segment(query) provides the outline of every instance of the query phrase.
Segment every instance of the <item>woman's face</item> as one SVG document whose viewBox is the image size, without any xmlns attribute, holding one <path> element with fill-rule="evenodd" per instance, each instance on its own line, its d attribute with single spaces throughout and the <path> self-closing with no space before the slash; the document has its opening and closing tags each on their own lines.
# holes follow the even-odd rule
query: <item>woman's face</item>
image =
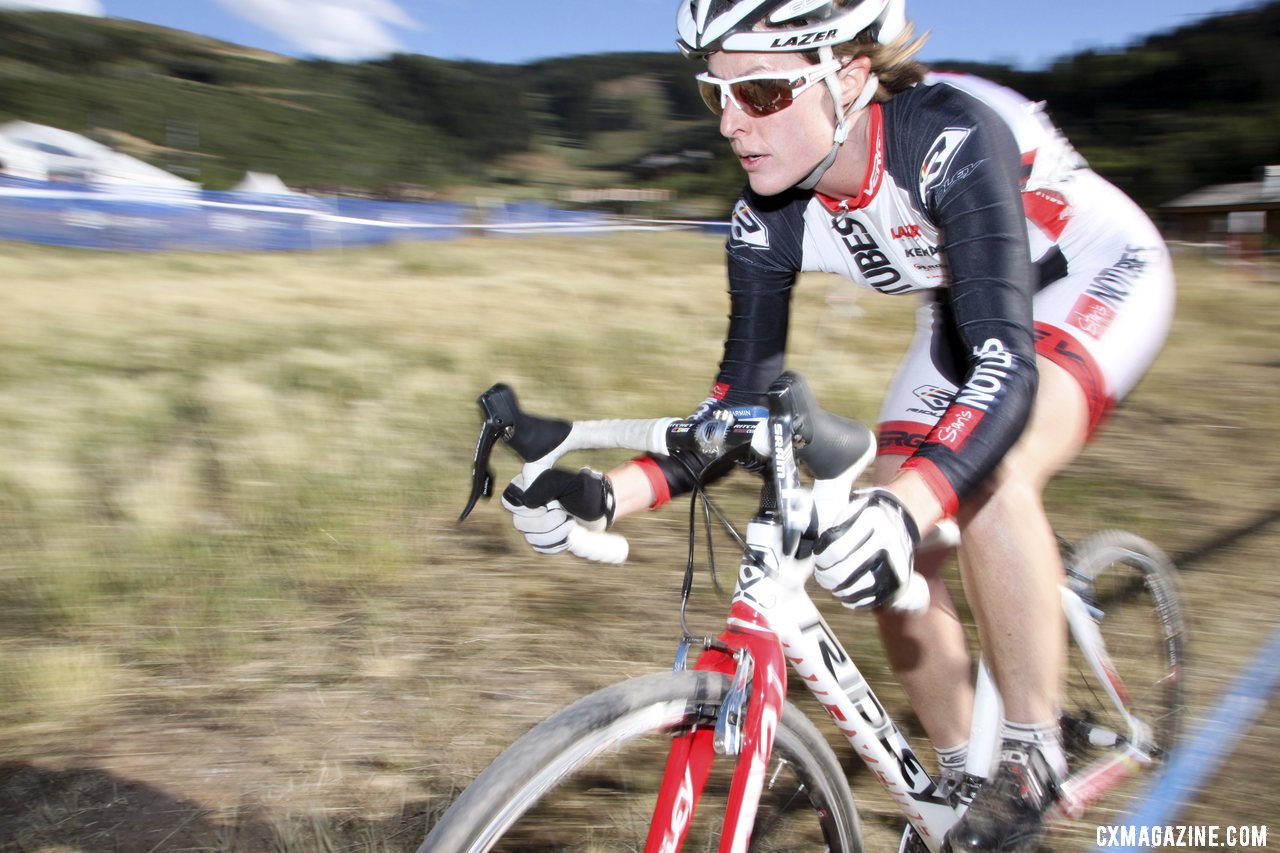
<svg viewBox="0 0 1280 853">
<path fill-rule="evenodd" d="M 729 141 L 732 149 L 746 172 L 752 189 L 761 195 L 775 195 L 793 187 L 804 179 L 831 149 L 835 125 L 834 108 L 828 86 L 824 81 L 802 92 L 791 105 L 775 113 L 758 118 L 750 116 L 730 101 L 721 115 L 719 130 Z M 708 63 L 709 72 L 720 79 L 730 79 L 753 74 L 775 72 L 783 74 L 812 67 L 803 56 L 793 53 L 720 53 L 711 56 Z"/>
</svg>

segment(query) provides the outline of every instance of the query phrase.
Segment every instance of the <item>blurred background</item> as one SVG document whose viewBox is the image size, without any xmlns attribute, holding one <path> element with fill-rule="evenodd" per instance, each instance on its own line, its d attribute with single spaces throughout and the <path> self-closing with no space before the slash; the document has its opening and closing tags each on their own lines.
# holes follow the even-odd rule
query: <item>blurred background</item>
<svg viewBox="0 0 1280 853">
<path fill-rule="evenodd" d="M 673 45 L 674 2 L 414 3 L 383 0 L 155 3 L 133 0 L 0 4 L 0 850 L 413 850 L 437 815 L 516 734 L 593 687 L 667 666 L 677 637 L 676 602 L 687 548 L 681 508 L 629 521 L 633 558 L 621 569 L 533 557 L 494 504 L 455 524 L 467 494 L 481 390 L 509 381 L 531 410 L 568 417 L 679 416 L 701 401 L 718 359 L 724 326 L 723 220 L 743 182 Z M 1181 294 L 1176 328 L 1154 369 L 1080 462 L 1054 483 L 1047 499 L 1064 536 L 1120 525 L 1157 541 L 1179 562 L 1192 620 L 1191 719 L 1206 713 L 1273 628 L 1279 456 L 1277 241 L 1280 236 L 1280 3 L 1106 3 L 1090 0 L 1050 9 L 918 0 L 907 11 L 932 36 L 924 58 L 939 68 L 975 71 L 1038 99 L 1095 168 L 1134 196 L 1161 225 L 1175 250 Z M 808 274 L 798 289 L 791 358 L 831 408 L 871 421 L 912 327 L 914 302 L 863 298 L 849 282 Z M 1277 810 L 1276 709 L 1265 701 L 1227 766 L 1188 799 L 1179 820 L 1216 825 L 1264 824 Z M 896 717 L 914 722 L 886 675 L 867 618 L 831 611 Z M 886 844 L 898 827 L 891 805 L 851 765 L 869 838 Z M 701 579 L 692 618 L 711 631 L 725 604 Z M 1090 824 L 1051 839 L 1054 850 L 1086 850 L 1095 836 Z M 513 457 L 497 455 L 499 485 L 516 472 Z M 749 500 L 736 480 L 724 485 L 724 501 Z"/>
<path fill-rule="evenodd" d="M 68 131 L 165 171 L 171 179 L 104 162 L 103 151 L 11 127 L 0 139 L 0 162 L 10 176 L 270 192 L 285 188 L 321 196 L 453 201 L 482 206 L 525 199 L 664 217 L 720 216 L 740 185 L 740 174 L 689 78 L 697 69 L 673 49 L 673 4 L 663 0 L 605 8 L 590 2 L 557 3 L 552 11 L 521 3 L 441 4 L 439 8 L 384 2 L 212 2 L 174 4 L 89 0 L 48 5 L 99 13 L 77 15 L 6 11 L 0 6 L 0 122 L 19 121 Z M 1163 207 L 1208 187 L 1261 180 L 1264 167 L 1280 161 L 1280 135 L 1275 120 L 1280 74 L 1274 55 L 1280 4 L 1226 4 L 1218 15 L 1199 2 L 1113 4 L 1092 0 L 1038 13 L 1033 23 L 1000 3 L 914 3 L 908 13 L 931 35 L 922 57 L 939 68 L 974 71 L 1048 103 L 1052 116 L 1095 167 L 1176 228 L 1187 218 Z M 1215 220 L 1188 226 L 1194 237 L 1229 227 Z"/>
</svg>

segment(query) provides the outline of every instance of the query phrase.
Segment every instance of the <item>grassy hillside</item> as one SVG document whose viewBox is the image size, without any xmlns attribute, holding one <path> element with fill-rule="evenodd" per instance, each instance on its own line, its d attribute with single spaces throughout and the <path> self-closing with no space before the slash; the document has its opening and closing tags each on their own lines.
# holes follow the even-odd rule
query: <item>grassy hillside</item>
<svg viewBox="0 0 1280 853">
<path fill-rule="evenodd" d="M 671 53 L 602 54 L 547 60 L 516 67 L 406 55 L 352 64 L 296 60 L 161 28 L 126 21 L 49 13 L 0 12 L 0 119 L 21 118 L 89 134 L 215 188 L 227 187 L 249 169 L 276 172 L 292 185 L 392 194 L 409 184 L 426 193 L 495 186 L 505 194 L 553 197 L 567 187 L 637 185 L 675 189 L 686 199 L 712 198 L 720 210 L 742 181 L 690 79 L 697 66 Z M 1054 117 L 1094 165 L 1150 207 L 1210 182 L 1251 179 L 1259 166 L 1280 161 L 1280 68 L 1272 59 L 1280 48 L 1280 2 L 1274 2 L 1150 37 L 1118 53 L 1082 53 L 1038 71 L 942 62 L 941 67 L 971 69 L 1048 102 Z"/>
</svg>

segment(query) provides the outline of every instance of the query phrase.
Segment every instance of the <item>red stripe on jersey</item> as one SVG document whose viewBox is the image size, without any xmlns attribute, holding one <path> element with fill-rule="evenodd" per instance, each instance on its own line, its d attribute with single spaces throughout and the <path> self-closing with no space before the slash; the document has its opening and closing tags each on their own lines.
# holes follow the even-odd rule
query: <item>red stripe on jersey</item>
<svg viewBox="0 0 1280 853">
<path fill-rule="evenodd" d="M 856 197 L 842 200 L 838 200 L 820 193 L 814 193 L 822 204 L 833 212 L 863 208 L 870 204 L 878 192 L 883 180 L 886 170 L 882 109 L 880 103 L 873 103 L 870 109 L 870 131 L 869 135 L 872 151 L 862 183 L 862 189 Z"/>
<path fill-rule="evenodd" d="M 1094 434 L 1115 405 L 1115 401 L 1107 392 L 1102 372 L 1089 352 L 1068 332 L 1046 324 L 1037 322 L 1035 328 L 1037 353 L 1067 371 L 1077 382 L 1086 396 L 1089 414 L 1089 435 Z"/>
<path fill-rule="evenodd" d="M 909 421 L 889 421 L 879 424 L 878 456 L 909 456 L 914 454 L 927 437 L 933 425 Z"/>
<path fill-rule="evenodd" d="M 647 478 L 655 496 L 654 501 L 650 504 L 649 509 L 655 509 L 671 501 L 670 487 L 660 466 L 652 457 L 642 456 L 633 460 L 640 468 Z"/>
<path fill-rule="evenodd" d="M 944 516 L 953 516 L 957 511 L 959 503 L 958 497 L 953 487 L 941 470 L 930 460 L 916 455 L 901 465 L 900 471 L 914 470 L 921 475 L 926 485 L 941 505 Z"/>
<path fill-rule="evenodd" d="M 1032 190 L 1022 192 L 1022 199 L 1025 215 L 1032 222 L 1047 236 L 1055 242 L 1060 238 L 1070 219 L 1070 208 L 1063 194 L 1053 190 Z"/>
<path fill-rule="evenodd" d="M 1025 216 L 1055 242 L 1059 239 L 1071 216 L 1070 209 L 1063 194 L 1050 190 L 1037 190 L 1027 191 L 1025 187 L 1033 171 L 1038 149 L 1022 153 L 1022 171 L 1020 182 L 1023 188 L 1022 197 Z"/>
</svg>

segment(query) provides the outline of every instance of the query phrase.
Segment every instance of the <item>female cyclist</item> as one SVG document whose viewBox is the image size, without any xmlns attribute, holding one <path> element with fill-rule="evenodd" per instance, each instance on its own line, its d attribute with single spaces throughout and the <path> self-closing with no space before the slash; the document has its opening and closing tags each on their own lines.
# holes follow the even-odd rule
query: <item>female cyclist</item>
<svg viewBox="0 0 1280 853">
<path fill-rule="evenodd" d="M 800 270 L 835 272 L 885 294 L 921 293 L 917 332 L 883 406 L 873 487 L 855 492 L 847 510 L 817 542 L 817 580 L 850 607 L 874 608 L 890 661 L 935 748 L 952 796 L 966 796 L 961 783 L 972 698 L 971 663 L 954 605 L 939 577 L 940 555 L 912 560 L 921 533 L 949 516 L 961 527 L 958 563 L 984 651 L 1003 699 L 1002 749 L 997 766 L 947 840 L 954 851 L 1028 850 L 1036 847 L 1066 764 L 1056 717 L 1065 639 L 1057 588 L 1063 567 L 1040 497 L 1047 480 L 1075 456 L 1112 406 L 1134 386 L 1162 346 L 1174 309 L 1174 280 L 1166 248 L 1154 226 L 1130 199 L 1089 169 L 1036 104 L 981 78 L 928 73 L 913 57 L 919 47 L 900 0 L 682 0 L 678 15 L 679 45 L 688 56 L 708 62 L 697 83 L 748 179 L 733 213 L 727 254 L 732 310 L 720 371 L 699 416 L 714 416 L 717 408 L 757 403 L 782 369 L 791 289 Z M 513 482 L 503 499 L 531 544 L 544 554 L 562 550 L 569 526 L 583 522 L 610 524 L 634 510 L 657 506 L 692 485 L 682 467 L 646 456 L 608 473 L 550 471 L 531 484 Z M 913 569 L 928 579 L 932 601 L 921 611 L 899 598 Z"/>
</svg>

